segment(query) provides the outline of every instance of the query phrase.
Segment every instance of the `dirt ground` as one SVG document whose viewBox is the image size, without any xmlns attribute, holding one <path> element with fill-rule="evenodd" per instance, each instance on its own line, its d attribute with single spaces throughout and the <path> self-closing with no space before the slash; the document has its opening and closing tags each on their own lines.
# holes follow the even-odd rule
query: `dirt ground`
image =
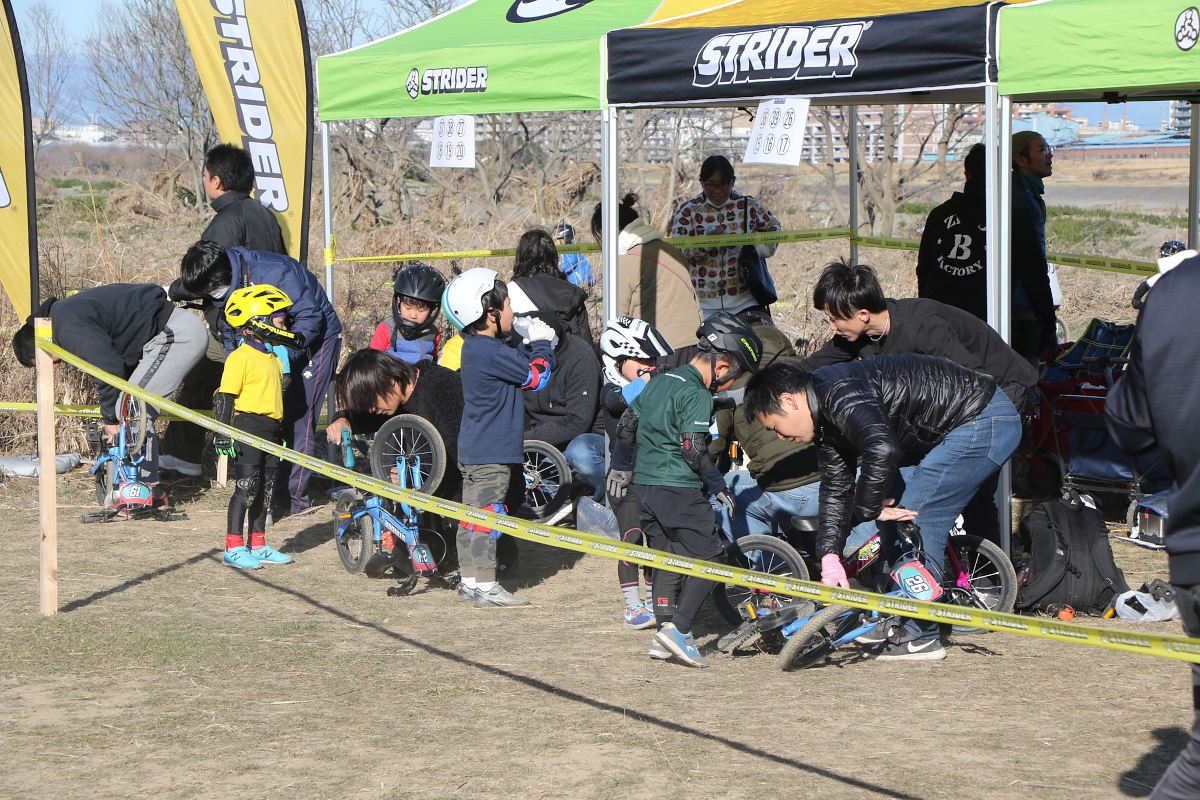
<svg viewBox="0 0 1200 800">
<path fill-rule="evenodd" d="M 0 796 L 7 798 L 511 798 L 698 798 L 802 796 L 828 798 L 1105 798 L 1145 796 L 1184 741 L 1191 716 L 1188 667 L 1180 662 L 993 633 L 952 638 L 943 662 L 886 665 L 856 658 L 787 675 L 765 653 L 732 659 L 711 649 L 723 626 L 708 605 L 695 630 L 713 665 L 704 671 L 647 658 L 650 633 L 622 631 L 614 562 L 526 543 L 511 585 L 534 599 L 528 609 L 480 610 L 462 605 L 446 590 L 422 585 L 411 597 L 386 597 L 388 582 L 347 574 L 337 558 L 328 508 L 282 521 L 267 537 L 297 561 L 247 574 L 220 565 L 226 490 L 200 494 L 196 482 L 175 486 L 190 519 L 80 525 L 77 516 L 91 509 L 90 480 L 81 468 L 59 481 L 59 615 L 45 619 L 38 614 L 38 530 L 34 481 L 10 478 L 0 483 L 0 508 L 13 538 L 0 577 Z M 1131 584 L 1166 574 L 1164 554 L 1113 542 Z M 1177 621 L 1144 627 L 1177 633 Z"/>
</svg>

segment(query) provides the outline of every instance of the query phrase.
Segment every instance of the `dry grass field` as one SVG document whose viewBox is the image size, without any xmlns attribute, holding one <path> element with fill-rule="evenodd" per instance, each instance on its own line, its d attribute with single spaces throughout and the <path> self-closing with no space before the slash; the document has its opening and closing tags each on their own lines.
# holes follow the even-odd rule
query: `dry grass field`
<svg viewBox="0 0 1200 800">
<path fill-rule="evenodd" d="M 327 509 L 276 524 L 268 541 L 295 555 L 297 564 L 246 574 L 220 566 L 227 491 L 183 480 L 169 487 L 190 519 L 81 525 L 76 518 L 93 507 L 91 479 L 79 468 L 59 479 L 60 614 L 48 620 L 37 615 L 37 519 L 33 481 L 0 477 L 0 509 L 14 544 L 0 566 L 0 753 L 5 758 L 0 798 L 134 798 L 724 798 L 804 796 L 828 798 L 1142 798 L 1181 745 L 1190 719 L 1187 669 L 1182 663 L 998 634 L 954 637 L 944 663 L 889 665 L 853 657 L 797 674 L 783 674 L 769 655 L 728 658 L 711 650 L 722 623 L 706 606 L 696 634 L 714 666 L 703 672 L 647 659 L 648 634 L 623 632 L 613 562 L 525 544 L 514 582 L 535 601 L 531 608 L 488 612 L 463 607 L 445 590 L 430 588 L 400 599 L 385 596 L 386 583 L 347 574 L 338 562 Z M 177 202 L 173 183 L 130 156 L 76 154 L 42 182 L 39 221 L 44 293 L 117 281 L 168 281 L 209 214 Z M 1049 182 L 1129 192 L 1130 204 L 1063 211 L 1051 220 L 1051 249 L 1150 260 L 1160 240 L 1184 237 L 1183 218 L 1175 208 L 1147 209 L 1134 201 L 1140 186 L 1186 181 L 1186 164 L 1134 162 L 1094 166 L 1063 163 Z M 353 231 L 338 210 L 340 256 L 513 246 L 522 230 L 543 223 L 515 205 L 477 225 L 464 221 L 465 202 L 444 192 L 418 193 L 419 211 L 391 226 Z M 845 241 L 783 246 L 771 264 L 782 292 L 777 321 L 790 335 L 821 341 L 827 326 L 806 300 L 821 265 L 848 252 Z M 386 312 L 392 264 L 338 264 L 335 300 L 347 329 L 347 350 L 365 345 L 375 322 Z M 787 229 L 834 225 L 821 182 L 804 172 L 783 177 L 748 170 L 738 188 L 766 198 Z M 1076 334 L 1092 316 L 1130 322 L 1134 277 L 1066 268 L 1062 315 Z M 913 252 L 863 249 L 895 297 L 914 293 Z M 1114 549 L 1133 586 L 1165 574 L 1165 555 L 1117 542 Z M 35 446 L 30 416 L 0 413 L 0 452 L 29 453 Z M 33 400 L 33 375 L 0 358 L 6 400 Z M 895 236 L 917 237 L 927 209 L 952 189 L 931 186 L 924 204 L 901 216 Z M 76 372 L 58 368 L 61 402 L 92 402 L 92 389 Z M 60 450 L 85 448 L 79 419 L 59 420 Z M 320 214 L 310 236 L 310 267 L 320 270 Z M 4 307 L 0 325 L 10 336 L 18 319 Z M 1178 632 L 1175 622 L 1147 625 L 1147 631 Z M 636 187 L 650 208 L 655 187 Z"/>
</svg>

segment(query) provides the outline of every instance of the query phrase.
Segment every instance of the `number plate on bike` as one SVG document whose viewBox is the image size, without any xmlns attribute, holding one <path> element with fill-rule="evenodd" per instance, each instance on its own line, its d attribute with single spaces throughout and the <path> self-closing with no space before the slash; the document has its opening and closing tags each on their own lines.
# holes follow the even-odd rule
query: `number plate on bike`
<svg viewBox="0 0 1200 800">
<path fill-rule="evenodd" d="M 431 571 L 436 569 L 436 563 L 428 547 L 423 544 L 416 544 L 410 549 L 411 561 L 415 569 L 419 572 Z"/>
<path fill-rule="evenodd" d="M 892 577 L 905 595 L 913 599 L 925 601 L 934 601 L 941 597 L 943 590 L 939 583 L 922 563 L 914 558 L 909 558 L 900 562 L 891 572 Z"/>
</svg>

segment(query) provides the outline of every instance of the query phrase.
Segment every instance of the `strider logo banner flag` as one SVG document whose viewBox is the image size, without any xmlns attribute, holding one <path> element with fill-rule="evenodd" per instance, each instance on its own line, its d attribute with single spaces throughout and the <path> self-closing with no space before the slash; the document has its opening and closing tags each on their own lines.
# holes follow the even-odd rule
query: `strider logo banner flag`
<svg viewBox="0 0 1200 800">
<path fill-rule="evenodd" d="M 277 214 L 289 254 L 304 264 L 306 258 L 312 138 L 312 78 L 306 27 L 301 0 L 175 0 L 221 140 L 240 145 L 250 154 L 256 171 L 256 199 Z"/>
<path fill-rule="evenodd" d="M 10 0 L 3 0 L 3 29 L 0 33 L 0 280 L 21 321 L 33 312 L 38 302 L 38 273 L 32 149 L 31 120 L 23 54 Z"/>
</svg>

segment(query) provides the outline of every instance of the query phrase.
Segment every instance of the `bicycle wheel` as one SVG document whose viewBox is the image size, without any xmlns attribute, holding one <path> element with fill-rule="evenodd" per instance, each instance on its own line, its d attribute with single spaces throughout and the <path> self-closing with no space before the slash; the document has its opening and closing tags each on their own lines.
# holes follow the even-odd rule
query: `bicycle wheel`
<svg viewBox="0 0 1200 800">
<path fill-rule="evenodd" d="M 115 467 L 113 460 L 107 460 L 94 474 L 97 502 L 102 508 L 106 508 L 108 504 L 107 501 L 114 489 Z"/>
<path fill-rule="evenodd" d="M 781 577 L 790 577 L 806 581 L 810 578 L 807 566 L 798 552 L 782 539 L 769 535 L 749 535 L 739 539 L 726 550 L 729 564 Z M 740 609 L 749 601 L 753 599 L 756 608 L 776 610 L 783 606 L 796 602 L 798 598 L 734 584 L 718 583 L 712 594 L 714 605 L 729 624 L 740 625 L 744 619 Z"/>
<path fill-rule="evenodd" d="M 146 405 L 140 398 L 122 392 L 118 395 L 117 408 L 118 421 L 126 427 L 126 454 L 131 455 L 139 453 L 143 448 L 145 443 L 148 424 L 148 417 Z"/>
<path fill-rule="evenodd" d="M 525 495 L 523 504 L 517 516 L 523 516 L 536 521 L 549 518 L 569 500 L 572 479 L 570 468 L 561 452 L 550 444 L 537 440 L 525 440 L 523 470 Z"/>
<path fill-rule="evenodd" d="M 791 636 L 780 651 L 779 660 L 782 671 L 792 671 L 807 667 L 824 658 L 833 651 L 834 643 L 843 636 L 861 625 L 862 611 L 833 603 L 819 611 Z"/>
<path fill-rule="evenodd" d="M 372 518 L 368 515 L 364 515 L 353 521 L 342 536 L 335 536 L 337 545 L 338 554 L 346 570 L 353 574 L 361 574 L 372 556 L 381 550 L 381 544 L 374 540 Z M 341 516 L 353 513 L 361 496 L 356 490 L 346 490 L 339 495 L 335 511 L 335 521 L 339 526 L 342 521 Z"/>
<path fill-rule="evenodd" d="M 401 463 L 406 465 L 408 473 L 401 482 L 408 488 L 413 488 L 428 493 L 434 492 L 440 483 L 446 468 L 446 455 L 443 440 L 432 424 L 423 418 L 412 414 L 400 414 L 386 421 L 379 429 L 370 447 L 369 456 L 373 476 L 379 480 L 392 481 L 391 473 Z"/>
<path fill-rule="evenodd" d="M 947 560 L 942 582 L 946 595 L 945 602 L 1006 613 L 1013 611 L 1017 593 L 1017 577 L 1011 561 L 997 545 L 980 537 L 967 534 L 949 537 L 948 543 L 961 563 L 962 569 L 957 575 Z M 953 633 L 970 633 L 981 629 L 964 625 L 952 625 Z"/>
</svg>

